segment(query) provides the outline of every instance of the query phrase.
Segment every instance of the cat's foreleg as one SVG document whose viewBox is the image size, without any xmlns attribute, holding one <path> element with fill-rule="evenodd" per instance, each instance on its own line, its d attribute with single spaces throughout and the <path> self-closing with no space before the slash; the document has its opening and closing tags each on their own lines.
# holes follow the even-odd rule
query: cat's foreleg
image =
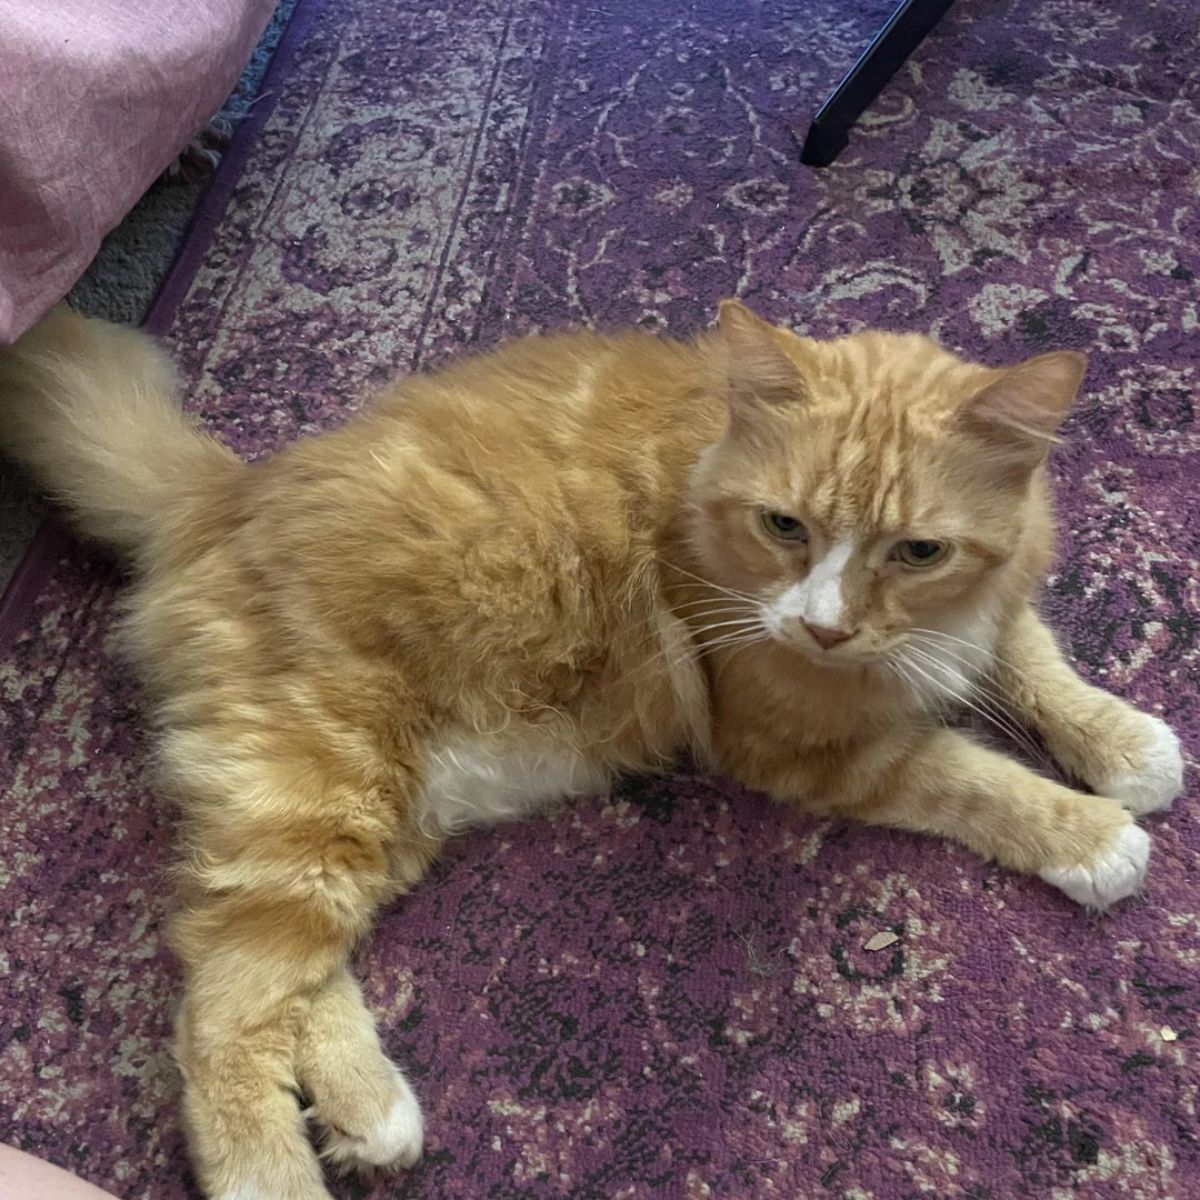
<svg viewBox="0 0 1200 1200">
<path fill-rule="evenodd" d="M 1183 788 L 1183 765 L 1179 742 L 1172 730 L 1158 718 L 1141 712 L 1123 700 L 1083 681 L 1066 661 L 1053 636 L 1031 607 L 1024 609 L 1003 634 L 997 647 L 996 683 L 1019 717 L 1040 732 L 1049 750 L 1067 770 L 1099 794 L 1114 798 L 1135 814 L 1168 808 Z"/>
</svg>

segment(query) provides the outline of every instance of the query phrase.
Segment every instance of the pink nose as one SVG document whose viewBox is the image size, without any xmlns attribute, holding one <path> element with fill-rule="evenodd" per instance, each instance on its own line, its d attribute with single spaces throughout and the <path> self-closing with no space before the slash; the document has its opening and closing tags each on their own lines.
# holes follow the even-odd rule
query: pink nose
<svg viewBox="0 0 1200 1200">
<path fill-rule="evenodd" d="M 838 644 L 847 640 L 852 636 L 854 631 L 847 631 L 819 626 L 804 622 L 806 629 L 816 642 L 824 649 L 829 649 Z"/>
</svg>

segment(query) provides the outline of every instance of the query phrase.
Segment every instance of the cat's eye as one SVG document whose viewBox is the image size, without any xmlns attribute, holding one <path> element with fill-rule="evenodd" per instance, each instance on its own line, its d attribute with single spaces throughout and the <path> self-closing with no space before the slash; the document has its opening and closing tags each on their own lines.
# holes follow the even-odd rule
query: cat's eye
<svg viewBox="0 0 1200 1200">
<path fill-rule="evenodd" d="M 915 540 L 900 541 L 893 549 L 891 556 L 908 566 L 921 568 L 931 566 L 944 560 L 950 549 L 949 543 L 932 540 Z"/>
<path fill-rule="evenodd" d="M 763 512 L 762 517 L 763 524 L 768 533 L 777 539 L 802 542 L 807 540 L 807 531 L 804 525 L 797 518 L 780 512 L 767 510 Z"/>
</svg>

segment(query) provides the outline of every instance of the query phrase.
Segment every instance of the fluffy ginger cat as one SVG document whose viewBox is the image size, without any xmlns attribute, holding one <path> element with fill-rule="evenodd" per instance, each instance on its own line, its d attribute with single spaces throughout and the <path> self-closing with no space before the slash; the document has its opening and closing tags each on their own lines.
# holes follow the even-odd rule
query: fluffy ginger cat
<svg viewBox="0 0 1200 1200">
<path fill-rule="evenodd" d="M 641 334 L 540 336 L 393 386 L 343 426 L 249 466 L 180 415 L 169 365 L 144 335 L 58 311 L 0 358 L 0 443 L 63 500 L 83 530 L 129 555 L 136 573 L 124 623 L 124 643 L 147 683 L 161 731 L 161 781 L 182 809 L 181 905 L 170 937 L 186 978 L 176 1037 L 191 1150 L 203 1189 L 218 1200 L 317 1200 L 328 1195 L 304 1119 L 315 1122 L 328 1160 L 367 1168 L 411 1165 L 422 1151 L 422 1115 L 408 1083 L 385 1055 L 346 958 L 380 907 L 418 882 L 446 836 L 463 826 L 518 816 L 553 798 L 601 791 L 615 772 L 665 768 L 681 752 L 807 811 L 946 836 L 1016 871 L 1035 873 L 1081 904 L 1102 909 L 1142 886 L 1150 844 L 1133 817 L 1168 806 L 1183 786 L 1178 742 L 1167 726 L 1077 678 L 1032 606 L 1053 542 L 1044 460 L 1084 373 L 1082 355 L 1050 352 L 1005 370 L 969 364 L 922 337 L 868 332 L 822 343 L 776 328 L 730 300 L 714 330 L 687 344 Z M 941 721 L 960 701 L 994 712 L 997 696 L 1094 795 L 1053 782 Z"/>
</svg>

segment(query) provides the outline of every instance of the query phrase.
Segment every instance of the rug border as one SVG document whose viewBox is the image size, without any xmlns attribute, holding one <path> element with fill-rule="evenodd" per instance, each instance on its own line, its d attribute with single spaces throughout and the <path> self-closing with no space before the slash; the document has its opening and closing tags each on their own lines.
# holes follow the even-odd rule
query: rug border
<svg viewBox="0 0 1200 1200">
<path fill-rule="evenodd" d="M 154 335 L 163 335 L 190 288 L 212 244 L 216 230 L 243 175 L 246 162 L 280 95 L 276 83 L 289 69 L 327 0 L 298 0 L 264 74 L 257 95 L 243 120 L 239 120 L 229 147 L 191 217 L 181 247 L 149 307 L 141 327 Z M 50 516 L 39 525 L 0 597 L 0 653 L 6 652 L 24 626 L 34 606 L 63 555 L 79 542 L 58 518 Z"/>
</svg>

